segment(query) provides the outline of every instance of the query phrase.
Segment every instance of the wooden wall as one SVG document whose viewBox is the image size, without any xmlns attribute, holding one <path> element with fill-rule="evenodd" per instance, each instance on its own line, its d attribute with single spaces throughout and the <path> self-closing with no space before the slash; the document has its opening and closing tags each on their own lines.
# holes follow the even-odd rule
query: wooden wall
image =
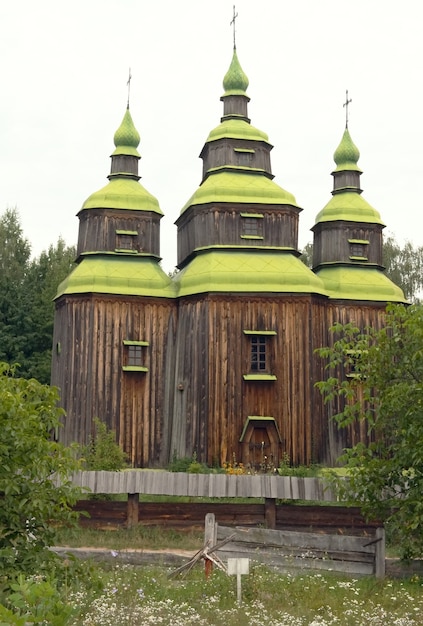
<svg viewBox="0 0 423 626">
<path fill-rule="evenodd" d="M 116 431 L 117 439 L 129 456 L 133 466 L 156 465 L 168 459 L 168 443 L 170 412 L 169 398 L 166 394 L 166 382 L 171 385 L 174 340 L 172 334 L 175 327 L 175 313 L 173 303 L 160 299 L 145 298 L 141 301 L 137 298 L 83 295 L 62 297 L 58 303 L 56 313 L 52 368 L 52 383 L 61 389 L 61 404 L 67 413 L 60 438 L 67 445 L 75 441 L 86 443 L 93 431 L 93 418 L 98 417 Z M 150 345 L 145 347 L 145 362 L 148 372 L 122 372 L 124 361 L 123 340 L 148 341 Z"/>
<path fill-rule="evenodd" d="M 267 246 L 284 247 L 296 249 L 298 233 L 298 217 L 300 209 L 287 205 L 283 206 L 259 205 L 248 205 L 250 211 L 259 213 L 263 215 L 263 239 L 255 240 L 243 239 L 241 208 L 230 210 L 226 208 L 210 205 L 187 209 L 177 221 L 178 229 L 178 264 L 182 263 L 195 249 L 210 246 L 234 245 L 239 246 Z"/>
<path fill-rule="evenodd" d="M 134 237 L 133 249 L 141 253 L 148 253 L 158 256 L 160 255 L 160 223 L 161 215 L 145 211 L 138 211 L 94 209 L 80 211 L 79 216 L 80 221 L 77 250 L 77 256 L 87 252 L 100 251 L 114 252 L 117 247 L 116 230 L 137 231 L 138 234 Z"/>
</svg>

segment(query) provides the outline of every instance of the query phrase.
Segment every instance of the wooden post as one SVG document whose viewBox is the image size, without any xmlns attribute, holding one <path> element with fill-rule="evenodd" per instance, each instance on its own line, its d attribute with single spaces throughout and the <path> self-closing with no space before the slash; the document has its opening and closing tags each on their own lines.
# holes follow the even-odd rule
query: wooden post
<svg viewBox="0 0 423 626">
<path fill-rule="evenodd" d="M 217 541 L 217 524 L 215 521 L 215 515 L 212 513 L 207 513 L 205 519 L 205 527 L 204 546 L 209 548 L 216 545 Z M 211 576 L 213 569 L 213 562 L 205 556 L 205 575 L 207 579 Z"/>
<path fill-rule="evenodd" d="M 375 560 L 375 574 L 376 578 L 384 578 L 385 574 L 385 531 L 383 527 L 376 528 Z"/>
<path fill-rule="evenodd" d="M 265 498 L 265 517 L 266 527 L 269 529 L 276 529 L 276 498 Z"/>
<path fill-rule="evenodd" d="M 127 529 L 132 528 L 138 525 L 139 519 L 139 493 L 132 494 L 128 494 L 127 509 Z"/>
</svg>

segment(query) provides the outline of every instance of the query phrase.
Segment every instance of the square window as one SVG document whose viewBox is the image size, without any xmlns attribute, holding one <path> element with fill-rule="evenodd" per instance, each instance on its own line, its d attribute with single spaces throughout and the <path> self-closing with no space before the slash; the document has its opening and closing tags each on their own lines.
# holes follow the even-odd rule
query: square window
<svg viewBox="0 0 423 626">
<path fill-rule="evenodd" d="M 123 371 L 142 372 L 147 372 L 148 368 L 145 365 L 146 354 L 145 351 L 149 343 L 145 341 L 139 341 L 123 340 L 124 347 L 123 362 Z"/>
<path fill-rule="evenodd" d="M 249 217 L 247 218 L 243 218 L 242 222 L 243 226 L 243 234 L 247 236 L 263 236 L 263 220 L 253 217 Z"/>
<path fill-rule="evenodd" d="M 128 355 L 127 364 L 130 366 L 142 366 L 142 348 L 141 346 L 133 345 L 129 345 L 128 348 Z"/>
</svg>

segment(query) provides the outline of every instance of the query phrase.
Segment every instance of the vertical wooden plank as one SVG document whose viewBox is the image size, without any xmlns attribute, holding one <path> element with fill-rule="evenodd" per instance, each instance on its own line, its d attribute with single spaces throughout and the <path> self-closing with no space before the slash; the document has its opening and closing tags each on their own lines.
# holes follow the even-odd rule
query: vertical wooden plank
<svg viewBox="0 0 423 626">
<path fill-rule="evenodd" d="M 139 517 L 139 493 L 128 493 L 127 510 L 127 529 L 132 528 L 138 525 Z"/>
<path fill-rule="evenodd" d="M 265 517 L 266 527 L 269 529 L 276 529 L 276 498 L 265 498 L 264 509 L 265 507 Z"/>
<path fill-rule="evenodd" d="M 384 578 L 385 574 L 385 531 L 383 527 L 381 527 L 376 529 L 375 559 L 375 574 L 376 578 Z"/>
<path fill-rule="evenodd" d="M 208 513 L 205 517 L 205 523 L 204 546 L 208 545 L 209 547 L 214 546 L 217 542 L 217 524 L 215 520 L 215 513 Z"/>
</svg>

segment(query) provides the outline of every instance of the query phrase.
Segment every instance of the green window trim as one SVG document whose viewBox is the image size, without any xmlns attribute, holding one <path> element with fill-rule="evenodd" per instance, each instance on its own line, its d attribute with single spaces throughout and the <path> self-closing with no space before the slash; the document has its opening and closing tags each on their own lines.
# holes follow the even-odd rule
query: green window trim
<svg viewBox="0 0 423 626">
<path fill-rule="evenodd" d="M 127 340 L 123 340 L 123 345 L 130 346 L 148 346 L 150 345 L 148 341 L 139 341 Z"/>
<path fill-rule="evenodd" d="M 282 442 L 282 440 L 278 426 L 276 421 L 274 417 L 268 416 L 248 416 L 245 422 L 241 436 L 238 442 L 242 443 L 246 434 L 248 427 L 251 422 L 257 422 L 266 423 L 266 422 L 274 425 L 279 438 L 279 442 Z"/>
<path fill-rule="evenodd" d="M 125 365 L 127 366 L 122 366 L 122 370 L 124 371 L 131 372 L 148 372 L 148 368 L 146 367 L 141 366 Z"/>
<path fill-rule="evenodd" d="M 350 256 L 349 259 L 355 261 L 367 261 L 368 259 L 368 257 L 362 256 Z"/>
<path fill-rule="evenodd" d="M 127 235 L 136 236 L 138 235 L 138 231 L 130 230 L 124 230 L 118 229 L 115 231 L 117 235 Z"/>
<path fill-rule="evenodd" d="M 247 153 L 254 154 L 255 152 L 255 150 L 254 149 L 240 148 L 234 148 L 234 152 L 243 153 Z"/>
<path fill-rule="evenodd" d="M 133 255 L 138 253 L 137 250 L 136 250 L 129 248 L 115 248 L 114 251 L 115 253 L 124 254 L 129 254 Z"/>
<path fill-rule="evenodd" d="M 263 240 L 264 238 L 263 236 L 255 235 L 240 235 L 241 240 L 242 239 L 253 240 Z"/>
<path fill-rule="evenodd" d="M 260 213 L 249 213 L 243 212 L 239 214 L 241 217 L 250 218 L 264 218 L 264 215 Z"/>
<path fill-rule="evenodd" d="M 370 243 L 369 240 L 353 239 L 348 239 L 348 242 L 354 244 L 358 244 L 367 245 Z"/>
<path fill-rule="evenodd" d="M 243 332 L 246 335 L 261 335 L 272 336 L 277 335 L 277 331 L 273 330 L 248 330 L 244 329 Z"/>
<path fill-rule="evenodd" d="M 244 374 L 242 378 L 246 381 L 276 381 L 277 379 L 278 378 L 274 375 L 266 374 Z"/>
</svg>

